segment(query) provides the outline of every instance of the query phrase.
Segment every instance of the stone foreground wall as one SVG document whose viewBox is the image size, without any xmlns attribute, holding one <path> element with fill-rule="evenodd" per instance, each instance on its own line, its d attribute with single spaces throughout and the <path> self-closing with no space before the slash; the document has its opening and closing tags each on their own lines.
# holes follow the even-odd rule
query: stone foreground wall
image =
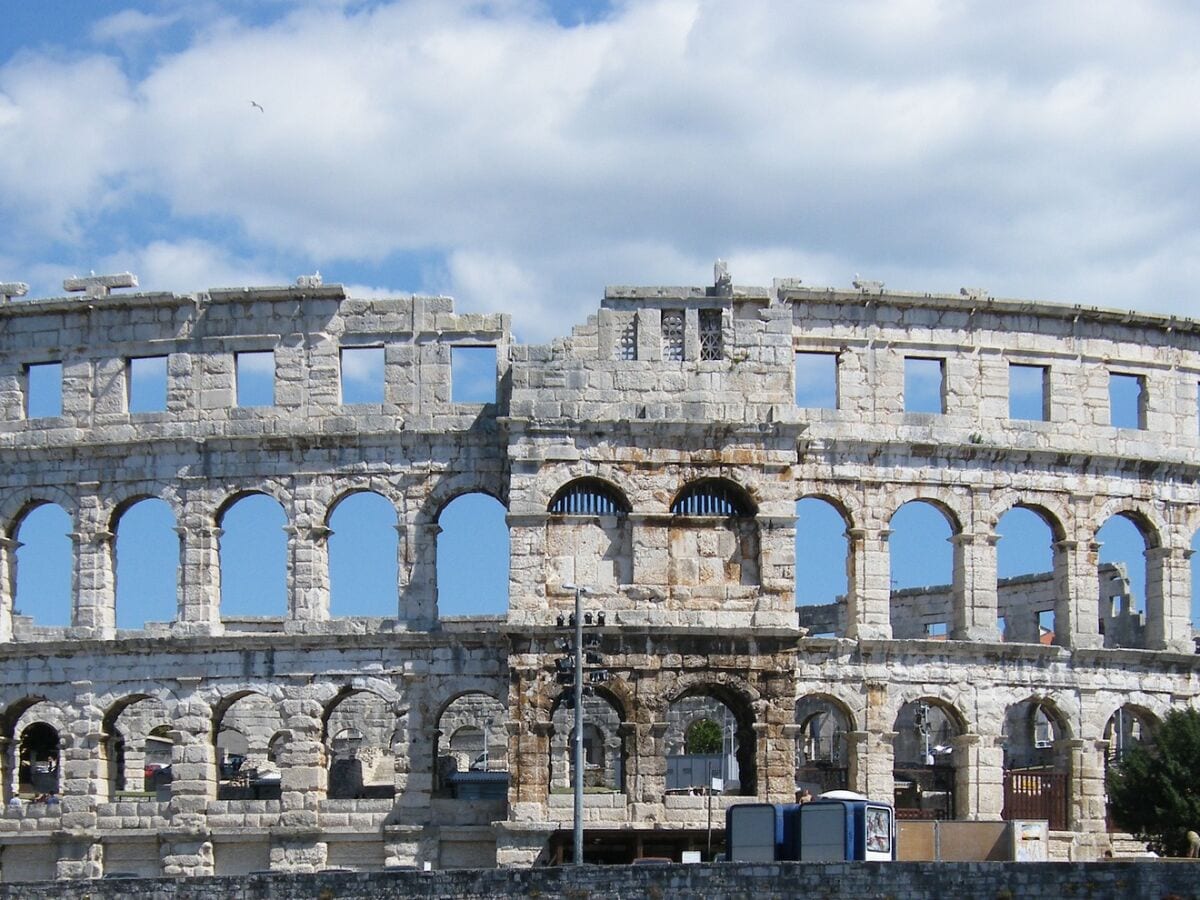
<svg viewBox="0 0 1200 900">
<path fill-rule="evenodd" d="M 870 898 L 979 897 L 1194 897 L 1197 867 L 1189 862 L 1149 860 L 1138 862 L 1080 863 L 846 863 L 742 864 L 552 868 L 525 870 L 461 870 L 449 872 L 341 873 L 176 879 L 145 879 L 0 885 L 0 900 L 115 900 L 133 895 L 146 900 L 317 900 L 382 900 L 419 897 L 470 900 L 507 896 L 606 898 L 661 897 L 721 900 L 753 896 L 766 900 L 806 896 Z"/>
</svg>

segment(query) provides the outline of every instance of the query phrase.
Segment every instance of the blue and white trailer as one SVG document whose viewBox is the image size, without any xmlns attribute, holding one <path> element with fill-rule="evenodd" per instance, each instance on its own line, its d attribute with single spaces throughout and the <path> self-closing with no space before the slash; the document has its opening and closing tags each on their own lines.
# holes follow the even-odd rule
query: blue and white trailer
<svg viewBox="0 0 1200 900">
<path fill-rule="evenodd" d="M 849 791 L 833 791 L 805 804 L 739 804 L 728 808 L 726 819 L 726 858 L 731 861 L 803 861 L 894 860 L 896 856 L 896 824 L 893 806 Z"/>
</svg>

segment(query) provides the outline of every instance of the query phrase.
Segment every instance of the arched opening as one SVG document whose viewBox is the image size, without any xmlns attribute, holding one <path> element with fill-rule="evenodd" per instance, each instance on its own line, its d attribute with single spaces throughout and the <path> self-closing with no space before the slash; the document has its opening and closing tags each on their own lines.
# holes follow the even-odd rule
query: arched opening
<svg viewBox="0 0 1200 900">
<path fill-rule="evenodd" d="M 283 508 L 273 497 L 259 493 L 242 495 L 225 508 L 219 522 L 222 532 L 219 549 L 221 590 L 221 618 L 227 624 L 237 619 L 256 618 L 286 618 L 288 611 L 287 584 L 287 538 L 284 531 L 287 521 Z"/>
<path fill-rule="evenodd" d="M 1031 508 L 1015 507 L 1005 512 L 997 522 L 997 603 L 1000 635 L 1005 642 L 1054 643 L 1056 634 L 1055 611 L 1058 593 L 1055 580 L 1053 554 L 1054 532 L 1040 513 Z"/>
<path fill-rule="evenodd" d="M 796 703 L 795 720 L 800 729 L 796 737 L 796 792 L 807 790 L 814 796 L 829 790 L 842 790 L 851 788 L 848 734 L 851 729 L 849 717 L 841 705 L 821 696 L 807 696 Z"/>
<path fill-rule="evenodd" d="M 1152 745 L 1158 721 L 1150 712 L 1130 704 L 1126 704 L 1115 711 L 1106 724 L 1103 736 L 1107 744 L 1105 755 L 1105 770 L 1107 775 L 1109 767 L 1118 763 L 1130 750 L 1139 745 Z M 1111 832 L 1119 830 L 1109 813 L 1106 817 L 1107 830 Z"/>
<path fill-rule="evenodd" d="M 330 612 L 332 616 L 368 616 L 395 617 L 398 612 L 398 548 L 397 515 L 392 503 L 377 493 L 364 491 L 350 494 L 338 502 L 329 517 L 328 523 L 332 532 L 328 542 L 330 578 Z"/>
<path fill-rule="evenodd" d="M 148 498 L 137 501 L 120 512 L 115 525 L 115 568 L 116 626 L 121 629 L 142 629 L 147 622 L 171 622 L 177 616 L 180 551 L 180 538 L 175 529 L 175 517 L 170 505 L 161 499 Z"/>
<path fill-rule="evenodd" d="M 510 550 L 505 507 L 495 498 L 483 493 L 468 493 L 457 497 L 444 507 L 438 517 L 439 532 L 436 551 L 438 615 L 505 615 L 508 607 L 509 562 Z"/>
<path fill-rule="evenodd" d="M 18 793 L 24 799 L 33 802 L 45 802 L 59 794 L 61 781 L 60 762 L 60 735 L 56 728 L 46 722 L 33 721 L 20 731 L 18 754 Z"/>
<path fill-rule="evenodd" d="M 672 519 L 668 535 L 669 551 L 668 578 L 671 586 L 686 589 L 712 599 L 724 599 L 730 586 L 756 587 L 760 583 L 759 538 L 755 504 L 743 488 L 725 479 L 700 479 L 685 486 L 671 504 Z"/>
<path fill-rule="evenodd" d="M 70 535 L 73 530 L 71 516 L 60 506 L 53 503 L 41 503 L 28 509 L 18 523 L 14 536 L 18 543 L 15 555 L 14 574 L 14 616 L 27 616 L 38 626 L 64 627 L 72 625 L 74 550 Z"/>
<path fill-rule="evenodd" d="M 265 696 L 255 693 L 239 695 L 217 718 L 214 733 L 215 756 L 217 765 L 217 800 L 278 800 L 280 796 L 280 772 L 268 758 L 270 742 L 282 729 L 282 721 L 274 704 Z"/>
<path fill-rule="evenodd" d="M 1057 710 L 1043 701 L 1030 699 L 1013 705 L 1006 712 L 1003 729 L 1004 763 L 1004 807 L 1002 813 L 1003 819 L 1047 819 L 1052 830 L 1065 830 L 1069 826 L 1070 752 L 1064 740 L 1066 733 L 1065 725 Z"/>
<path fill-rule="evenodd" d="M 583 781 L 585 789 L 592 792 L 623 792 L 626 757 L 621 729 L 624 714 L 613 698 L 604 692 L 595 691 L 583 697 L 583 740 L 584 766 Z M 552 793 L 571 793 L 574 782 L 574 710 L 569 704 L 569 691 L 560 697 L 552 715 L 553 732 L 551 736 L 550 779 Z"/>
<path fill-rule="evenodd" d="M 667 756 L 666 788 L 668 793 L 692 793 L 706 791 L 715 779 L 721 779 L 726 794 L 752 796 L 756 791 L 755 742 L 752 718 L 734 696 L 716 686 L 705 686 L 693 689 L 672 702 L 667 711 L 667 728 L 663 738 Z M 691 744 L 692 748 L 709 750 L 704 753 L 689 753 L 689 735 L 698 735 L 704 735 L 704 743 Z M 711 740 L 713 729 L 714 725 L 720 742 Z"/>
<path fill-rule="evenodd" d="M 508 791 L 506 709 L 498 700 L 481 692 L 470 692 L 459 696 L 447 704 L 438 720 L 436 748 L 435 793 L 440 796 L 466 800 L 485 800 L 506 803 Z"/>
<path fill-rule="evenodd" d="M 925 638 L 945 641 L 950 636 L 953 627 L 955 594 L 954 549 L 951 541 L 955 533 L 955 524 L 945 510 L 930 501 L 912 500 L 899 507 L 890 520 L 889 554 L 891 585 L 890 613 L 893 638 L 901 639 Z"/>
<path fill-rule="evenodd" d="M 1100 546 L 1099 554 L 1100 622 L 1106 647 L 1142 648 L 1147 645 L 1147 622 L 1151 604 L 1161 610 L 1161 578 L 1152 578 L 1155 590 L 1149 591 L 1148 576 L 1161 574 L 1149 572 L 1146 562 L 1146 552 L 1152 545 L 1149 535 L 1149 526 L 1130 514 L 1119 513 L 1109 518 L 1097 532 L 1096 539 Z"/>
<path fill-rule="evenodd" d="M 550 516 L 546 528 L 546 554 L 552 574 L 550 580 L 557 583 L 586 585 L 597 591 L 610 591 L 620 585 L 632 583 L 632 529 L 628 524 L 629 503 L 618 488 L 600 479 L 584 478 L 572 481 L 559 490 L 549 505 Z"/>
<path fill-rule="evenodd" d="M 104 739 L 103 744 L 107 765 L 109 796 L 114 799 L 153 794 L 159 799 L 169 799 L 169 791 L 159 792 L 173 781 L 172 758 L 171 720 L 162 702 L 152 697 L 140 697 L 118 705 L 108 711 L 103 724 Z"/>
<path fill-rule="evenodd" d="M 395 790 L 395 758 L 392 751 L 391 738 L 395 728 L 395 717 L 388 702 L 382 697 L 370 691 L 354 691 L 344 695 L 328 708 L 324 725 L 326 752 L 329 767 L 328 798 L 334 799 L 392 798 Z"/>
<path fill-rule="evenodd" d="M 895 805 L 907 818 L 938 819 L 953 819 L 959 811 L 957 766 L 960 762 L 955 751 L 955 740 L 963 731 L 959 718 L 953 709 L 934 699 L 922 698 L 903 704 L 892 727 L 896 734 L 893 744 L 894 750 Z"/>
<path fill-rule="evenodd" d="M 846 598 L 848 590 L 849 554 L 846 519 L 841 511 L 828 501 L 817 497 L 806 497 L 796 502 L 795 569 L 795 594 L 800 627 L 808 629 L 810 636 L 825 637 L 844 636 L 847 627 Z"/>
</svg>

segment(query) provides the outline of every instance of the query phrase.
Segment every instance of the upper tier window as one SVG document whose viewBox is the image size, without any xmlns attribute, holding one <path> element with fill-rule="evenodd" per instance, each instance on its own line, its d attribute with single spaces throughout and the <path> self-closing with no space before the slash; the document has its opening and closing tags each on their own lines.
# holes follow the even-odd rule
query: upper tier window
<svg viewBox="0 0 1200 900">
<path fill-rule="evenodd" d="M 752 517 L 755 513 L 754 503 L 740 487 L 722 479 L 705 479 L 686 486 L 676 498 L 670 509 L 673 515 L 689 516 Z"/>
<path fill-rule="evenodd" d="M 565 515 L 617 516 L 626 515 L 630 510 L 630 506 L 618 489 L 598 479 L 587 478 L 574 481 L 565 486 L 556 494 L 549 507 L 551 513 Z"/>
</svg>

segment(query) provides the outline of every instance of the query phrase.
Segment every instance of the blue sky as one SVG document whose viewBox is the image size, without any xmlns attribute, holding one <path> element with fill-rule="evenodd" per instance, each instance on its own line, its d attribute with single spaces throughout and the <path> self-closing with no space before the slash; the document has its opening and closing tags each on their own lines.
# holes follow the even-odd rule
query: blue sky
<svg viewBox="0 0 1200 900">
<path fill-rule="evenodd" d="M 539 342 L 563 334 L 594 310 L 605 284 L 703 284 L 717 256 L 727 258 L 736 284 L 768 284 L 776 276 L 800 277 L 808 285 L 848 285 L 856 272 L 901 290 L 954 292 L 966 284 L 994 294 L 1192 315 L 1200 267 L 1200 9 L 1181 0 L 966 3 L 935 0 L 741 0 L 626 0 L 575 2 L 540 0 L 136 0 L 0 0 L 0 281 L 28 281 L 32 296 L 59 295 L 63 277 L 90 271 L 134 271 L 144 289 L 189 293 L 217 286 L 283 284 L 316 270 L 362 297 L 416 292 L 453 294 L 459 311 L 510 311 L 519 339 Z"/>
</svg>

